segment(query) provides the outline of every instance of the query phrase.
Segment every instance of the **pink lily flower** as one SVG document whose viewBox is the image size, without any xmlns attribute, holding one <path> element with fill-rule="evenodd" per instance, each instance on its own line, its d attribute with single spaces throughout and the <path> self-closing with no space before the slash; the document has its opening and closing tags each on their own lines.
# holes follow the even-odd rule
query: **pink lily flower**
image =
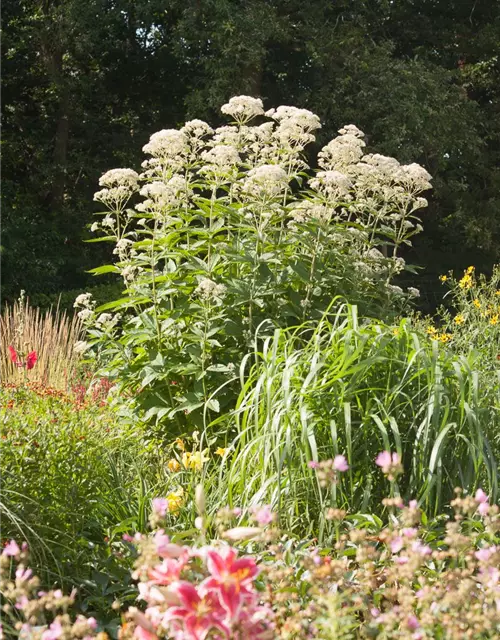
<svg viewBox="0 0 500 640">
<path fill-rule="evenodd" d="M 205 588 L 218 590 L 221 603 L 224 608 L 232 618 L 236 617 L 242 605 L 244 595 L 249 595 L 253 593 L 253 581 L 260 571 L 252 558 L 237 558 L 237 551 L 231 547 L 219 551 L 211 550 L 207 552 L 207 567 L 212 575 L 203 582 Z"/>
<path fill-rule="evenodd" d="M 230 630 L 224 622 L 224 615 L 217 598 L 214 594 L 202 588 L 198 591 L 191 583 L 180 581 L 171 586 L 181 601 L 181 606 L 171 607 L 166 613 L 163 619 L 163 626 L 171 626 L 178 631 L 184 631 L 184 635 L 177 635 L 174 637 L 183 637 L 187 640 L 205 640 L 211 631 L 218 629 L 226 638 L 230 638 Z M 178 626 L 180 622 L 183 629 Z"/>
</svg>

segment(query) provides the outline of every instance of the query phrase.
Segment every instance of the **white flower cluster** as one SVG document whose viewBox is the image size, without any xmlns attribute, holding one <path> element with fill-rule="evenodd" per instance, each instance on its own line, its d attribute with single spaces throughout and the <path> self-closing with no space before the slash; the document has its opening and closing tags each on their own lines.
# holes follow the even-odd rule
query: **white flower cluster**
<svg viewBox="0 0 500 640">
<path fill-rule="evenodd" d="M 156 180 L 143 186 L 139 193 L 147 199 L 136 205 L 136 210 L 142 212 L 160 212 L 164 209 L 178 209 L 188 201 L 192 192 L 186 184 L 186 179 L 179 175 L 174 175 L 169 180 L 165 181 Z"/>
<path fill-rule="evenodd" d="M 136 171 L 126 168 L 111 169 L 100 177 L 98 185 L 106 187 L 118 187 L 122 186 L 134 190 L 137 186 L 139 177 Z"/>
<path fill-rule="evenodd" d="M 201 138 L 213 134 L 213 130 L 207 123 L 203 121 L 198 119 L 194 119 L 185 123 L 185 125 L 179 130 L 184 134 L 191 137 L 197 138 Z"/>
<path fill-rule="evenodd" d="M 290 212 L 291 221 L 287 224 L 291 228 L 296 228 L 298 224 L 306 224 L 314 220 L 321 222 L 327 222 L 330 220 L 332 213 L 332 209 L 322 204 L 305 200 L 296 203 Z"/>
<path fill-rule="evenodd" d="M 73 351 L 78 355 L 82 355 L 90 348 L 90 344 L 88 342 L 84 341 L 78 341 L 74 344 Z"/>
<path fill-rule="evenodd" d="M 221 112 L 234 118 L 234 120 L 240 124 L 244 124 L 255 117 L 264 114 L 263 104 L 261 99 L 248 96 L 243 95 L 232 97 L 226 105 L 225 103 L 221 108 Z"/>
<path fill-rule="evenodd" d="M 334 200 L 341 199 L 349 199 L 349 192 L 352 187 L 352 183 L 349 177 L 338 171 L 329 170 L 331 171 L 321 171 L 317 173 L 315 178 L 309 181 L 310 187 L 322 194 L 325 198 Z"/>
<path fill-rule="evenodd" d="M 85 308 L 89 308 L 93 306 L 92 294 L 88 293 L 82 293 L 84 294 L 79 294 L 75 300 L 74 304 L 74 308 L 84 307 Z"/>
<path fill-rule="evenodd" d="M 114 255 L 118 255 L 120 260 L 123 261 L 130 257 L 132 257 L 137 253 L 132 249 L 134 242 L 126 238 L 122 238 L 117 242 L 113 252 Z"/>
<path fill-rule="evenodd" d="M 212 300 L 219 303 L 226 293 L 226 289 L 225 285 L 216 283 L 209 278 L 204 277 L 200 280 L 198 285 L 195 290 L 195 294 L 199 296 L 203 300 L 207 301 Z"/>
<path fill-rule="evenodd" d="M 131 188 L 124 186 L 117 186 L 119 187 L 105 188 L 99 191 L 94 194 L 94 200 L 101 202 L 110 208 L 115 209 L 121 209 L 129 199 L 132 193 Z"/>
<path fill-rule="evenodd" d="M 99 185 L 105 187 L 94 194 L 94 200 L 101 202 L 110 208 L 122 208 L 137 188 L 139 175 L 134 170 L 125 168 L 111 169 L 100 177 Z"/>
<path fill-rule="evenodd" d="M 121 314 L 117 314 L 113 315 L 108 313 L 103 313 L 98 316 L 95 322 L 96 326 L 106 330 L 109 330 L 116 326 L 121 317 Z"/>
<path fill-rule="evenodd" d="M 266 200 L 274 198 L 281 195 L 286 188 L 288 183 L 288 179 L 286 171 L 281 167 L 274 164 L 264 165 L 256 167 L 248 172 L 247 177 L 242 185 L 242 191 L 253 196 L 258 199 Z"/>
<path fill-rule="evenodd" d="M 344 127 L 339 132 L 346 131 L 328 143 L 318 154 L 318 163 L 320 167 L 326 170 L 337 170 L 341 171 L 353 164 L 359 162 L 363 155 L 363 149 L 366 145 L 362 138 L 365 134 L 356 128 L 356 132 L 351 132 L 350 128 Z M 352 127 L 354 125 L 348 125 L 348 127 Z"/>
<path fill-rule="evenodd" d="M 143 152 L 153 156 L 153 157 L 163 159 L 176 157 L 184 153 L 188 146 L 187 136 L 181 131 L 174 129 L 165 129 L 151 135 L 149 142 L 143 148 Z"/>
<path fill-rule="evenodd" d="M 234 172 L 241 159 L 237 150 L 234 146 L 226 144 L 220 144 L 202 153 L 201 158 L 205 164 L 200 170 L 200 174 L 215 177 L 226 176 Z"/>
</svg>

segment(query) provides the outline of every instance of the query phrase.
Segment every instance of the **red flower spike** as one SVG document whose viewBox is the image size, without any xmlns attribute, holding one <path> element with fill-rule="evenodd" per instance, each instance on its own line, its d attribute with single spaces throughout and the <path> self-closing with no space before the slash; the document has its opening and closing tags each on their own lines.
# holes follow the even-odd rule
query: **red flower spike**
<svg viewBox="0 0 500 640">
<path fill-rule="evenodd" d="M 28 370 L 32 369 L 37 361 L 37 355 L 35 351 L 29 353 L 27 357 L 26 364 Z"/>
<path fill-rule="evenodd" d="M 18 357 L 16 350 L 11 346 L 9 346 L 8 349 L 9 349 L 11 361 L 14 363 L 17 363 Z"/>
</svg>

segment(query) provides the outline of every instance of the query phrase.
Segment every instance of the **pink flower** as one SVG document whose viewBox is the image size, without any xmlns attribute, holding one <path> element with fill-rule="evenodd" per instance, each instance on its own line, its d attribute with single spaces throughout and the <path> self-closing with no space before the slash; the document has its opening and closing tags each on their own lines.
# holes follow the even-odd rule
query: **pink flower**
<svg viewBox="0 0 500 640">
<path fill-rule="evenodd" d="M 384 451 L 379 453 L 375 461 L 377 465 L 381 467 L 383 470 L 388 469 L 391 464 L 392 460 L 391 455 L 389 451 Z"/>
<path fill-rule="evenodd" d="M 308 463 L 308 467 L 312 469 L 316 469 L 319 468 L 319 463 L 315 461 L 309 461 Z"/>
<path fill-rule="evenodd" d="M 271 523 L 274 519 L 274 514 L 271 509 L 270 505 L 264 505 L 261 507 L 257 507 L 252 510 L 254 518 L 258 522 L 259 526 L 264 526 Z"/>
<path fill-rule="evenodd" d="M 427 545 L 422 544 L 421 540 L 416 540 L 412 545 L 412 550 L 422 556 L 432 555 L 432 551 L 431 548 Z"/>
<path fill-rule="evenodd" d="M 202 583 L 206 589 L 218 590 L 220 600 L 222 605 L 231 617 L 235 617 L 241 608 L 243 595 L 252 594 L 253 581 L 259 571 L 253 558 L 237 558 L 237 551 L 229 547 L 220 551 L 212 550 L 207 551 L 207 567 L 212 575 Z"/>
<path fill-rule="evenodd" d="M 167 558 L 153 568 L 154 569 L 149 569 L 148 574 L 152 584 L 162 585 L 164 586 L 172 584 L 180 579 L 180 575 L 185 565 L 185 562 L 173 559 Z"/>
<path fill-rule="evenodd" d="M 230 635 L 230 630 L 224 622 L 219 601 L 216 595 L 200 586 L 200 592 L 189 582 L 180 581 L 172 585 L 172 589 L 179 597 L 182 605 L 168 609 L 163 619 L 163 626 L 169 626 L 173 621 L 175 630 L 182 631 L 176 623 L 180 621 L 185 635 L 178 634 L 174 636 L 191 640 L 204 640 L 212 630 L 219 629 L 228 639 Z"/>
<path fill-rule="evenodd" d="M 478 508 L 478 511 L 481 516 L 484 516 L 488 514 L 490 507 L 491 506 L 487 503 L 481 503 Z"/>
<path fill-rule="evenodd" d="M 401 531 L 402 535 L 407 538 L 414 538 L 417 534 L 418 533 L 417 529 L 412 527 L 407 527 L 409 528 L 403 528 Z"/>
<path fill-rule="evenodd" d="M 408 507 L 413 510 L 416 510 L 418 507 L 418 501 L 416 500 L 411 500 L 409 503 Z"/>
<path fill-rule="evenodd" d="M 480 488 L 476 492 L 475 496 L 475 500 L 479 503 L 478 509 L 479 515 L 483 516 L 487 515 L 490 507 L 488 503 L 489 499 L 486 493 Z"/>
<path fill-rule="evenodd" d="M 391 540 L 390 544 L 391 552 L 395 554 L 399 552 L 403 547 L 403 538 L 399 536 Z"/>
<path fill-rule="evenodd" d="M 333 469 L 339 472 L 346 472 L 349 468 L 349 466 L 346 459 L 343 455 L 337 455 L 334 457 L 333 464 Z"/>
<path fill-rule="evenodd" d="M 61 637 L 63 633 L 63 629 L 59 621 L 57 620 L 51 624 L 49 628 L 42 633 L 41 640 L 56 640 Z"/>
<path fill-rule="evenodd" d="M 15 574 L 17 580 L 24 581 L 28 580 L 32 575 L 32 570 L 30 569 L 24 569 L 23 567 L 19 566 L 16 571 Z"/>
<path fill-rule="evenodd" d="M 165 498 L 154 498 L 152 501 L 152 506 L 154 514 L 160 517 L 164 517 L 168 511 L 168 500 Z"/>
<path fill-rule="evenodd" d="M 420 624 L 418 620 L 415 615 L 411 615 L 407 617 L 406 623 L 408 628 L 412 631 L 414 631 L 420 627 Z"/>
<path fill-rule="evenodd" d="M 2 552 L 2 555 L 8 556 L 15 557 L 19 555 L 21 551 L 15 540 L 11 540 L 4 548 Z"/>
<path fill-rule="evenodd" d="M 494 546 L 484 547 L 475 552 L 475 557 L 481 562 L 487 562 L 492 555 L 497 551 L 497 547 L 493 545 Z"/>
<path fill-rule="evenodd" d="M 475 500 L 480 503 L 487 503 L 489 499 L 486 493 L 480 488 L 476 491 L 475 498 Z"/>
</svg>

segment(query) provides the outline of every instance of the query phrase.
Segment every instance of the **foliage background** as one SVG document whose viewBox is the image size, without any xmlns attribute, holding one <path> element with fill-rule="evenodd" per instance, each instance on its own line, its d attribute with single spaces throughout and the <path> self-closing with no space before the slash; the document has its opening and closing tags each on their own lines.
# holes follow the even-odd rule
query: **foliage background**
<svg viewBox="0 0 500 640">
<path fill-rule="evenodd" d="M 6 0 L 3 5 L 3 226 L 2 249 L 4 300 L 13 300 L 23 287 L 31 297 L 43 300 L 59 292 L 86 287 L 90 281 L 84 270 L 101 263 L 106 249 L 83 244 L 93 209 L 92 198 L 100 173 L 112 166 L 138 166 L 140 149 L 154 130 L 177 126 L 190 117 L 206 118 L 215 125 L 220 119 L 217 108 L 231 96 L 243 93 L 262 96 L 268 105 L 286 103 L 311 109 L 327 124 L 317 142 L 325 143 L 343 123 L 353 122 L 369 134 L 369 149 L 421 164 L 434 176 L 434 193 L 424 221 L 425 233 L 416 241 L 411 261 L 425 266 L 430 285 L 425 287 L 430 305 L 439 297 L 436 274 L 473 264 L 485 271 L 499 258 L 500 112 L 500 7 L 497 3 L 432 0 L 389 2 L 382 0 L 319 0 L 307 5 L 296 0 L 173 0 L 167 3 L 162 0 Z"/>
</svg>

